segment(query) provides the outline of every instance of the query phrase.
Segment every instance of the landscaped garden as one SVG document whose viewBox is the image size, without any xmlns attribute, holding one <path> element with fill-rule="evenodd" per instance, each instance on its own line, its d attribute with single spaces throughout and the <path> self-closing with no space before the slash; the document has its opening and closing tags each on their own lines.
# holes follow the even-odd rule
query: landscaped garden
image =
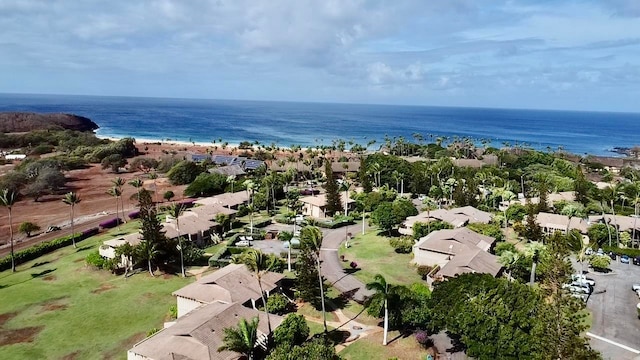
<svg viewBox="0 0 640 360">
<path fill-rule="evenodd" d="M 85 264 L 85 258 L 91 251 L 96 251 L 102 241 L 135 231 L 140 224 L 131 222 L 107 233 L 79 242 L 77 250 L 69 246 L 18 266 L 17 272 L 13 273 L 9 270 L 0 273 L 0 335 L 0 345 L 3 359 L 80 358 L 126 358 L 126 350 L 143 338 L 154 328 L 162 328 L 164 320 L 168 319 L 170 306 L 175 304 L 172 292 L 193 280 L 171 275 L 152 277 L 144 271 L 127 278 L 114 275 L 107 271 L 93 269 Z"/>
<path fill-rule="evenodd" d="M 344 255 L 344 259 L 343 263 L 346 268 L 350 268 L 351 262 L 356 262 L 358 270 L 352 274 L 365 284 L 373 281 L 375 274 L 382 274 L 390 284 L 405 285 L 409 285 L 416 282 L 422 282 L 421 276 L 417 274 L 416 267 L 410 263 L 414 254 L 402 254 L 395 252 L 394 248 L 389 244 L 389 238 L 378 234 L 378 230 L 373 230 L 365 233 L 356 235 L 353 240 L 349 241 L 350 248 L 341 247 L 339 251 L 340 256 Z"/>
</svg>

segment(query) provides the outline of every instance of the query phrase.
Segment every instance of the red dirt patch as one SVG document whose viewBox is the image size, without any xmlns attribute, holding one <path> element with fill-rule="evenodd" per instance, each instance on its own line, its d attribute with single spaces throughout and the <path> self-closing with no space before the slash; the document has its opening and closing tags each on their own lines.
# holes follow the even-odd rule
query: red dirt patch
<svg viewBox="0 0 640 360">
<path fill-rule="evenodd" d="M 166 274 L 166 273 L 162 275 L 163 279 L 169 279 L 173 278 L 173 275 L 169 274 Z"/>
<path fill-rule="evenodd" d="M 73 360 L 77 359 L 80 354 L 80 352 L 79 351 L 75 351 L 62 357 L 61 360 Z"/>
<path fill-rule="evenodd" d="M 4 330 L 0 330 L 0 346 L 11 345 L 13 344 L 26 343 L 34 342 L 33 341 L 38 333 L 44 329 L 44 326 L 39 326 L 35 327 L 28 327 L 17 329 Z"/>
<path fill-rule="evenodd" d="M 65 304 L 47 304 L 45 305 L 44 305 L 41 311 L 41 312 L 54 311 L 63 310 L 69 307 Z"/>
<path fill-rule="evenodd" d="M 58 278 L 54 275 L 49 275 L 45 277 L 42 279 L 45 281 L 53 281 L 57 279 Z"/>
<path fill-rule="evenodd" d="M 84 259 L 86 258 L 79 258 L 75 260 L 72 261 L 75 263 L 81 262 L 86 260 Z"/>
<path fill-rule="evenodd" d="M 4 324 L 16 316 L 17 316 L 17 313 L 15 312 L 11 313 L 8 313 L 0 314 L 0 327 L 4 326 Z"/>
<path fill-rule="evenodd" d="M 100 294 L 101 293 L 115 288 L 115 286 L 111 284 L 108 283 L 104 283 L 106 284 L 103 284 L 97 289 L 92 290 L 92 293 L 96 294 Z"/>
</svg>

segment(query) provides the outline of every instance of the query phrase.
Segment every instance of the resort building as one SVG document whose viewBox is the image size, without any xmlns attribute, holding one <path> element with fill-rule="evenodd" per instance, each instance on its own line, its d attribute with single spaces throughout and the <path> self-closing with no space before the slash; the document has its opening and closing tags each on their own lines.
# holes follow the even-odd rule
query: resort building
<svg viewBox="0 0 640 360">
<path fill-rule="evenodd" d="M 326 218 L 326 194 L 319 194 L 315 196 L 308 196 L 300 198 L 299 201 L 303 204 L 302 213 L 305 216 L 310 216 L 316 218 Z M 351 199 L 348 195 L 343 192 L 342 191 L 340 195 L 343 208 L 346 202 L 348 211 L 352 211 L 355 207 L 355 200 Z"/>
<path fill-rule="evenodd" d="M 268 330 L 268 319 L 264 312 L 245 307 L 238 303 L 216 302 L 203 306 L 199 309 L 177 319 L 174 324 L 156 333 L 133 346 L 127 353 L 127 360 L 172 360 L 176 359 L 189 360 L 234 360 L 242 358 L 239 353 L 228 351 L 217 352 L 224 343 L 224 328 L 236 328 L 241 319 L 250 320 L 255 317 L 259 318 L 258 329 L 258 338 L 257 345 L 265 346 Z M 283 317 L 270 313 L 269 319 L 274 330 L 282 323 Z"/>
<path fill-rule="evenodd" d="M 121 246 L 127 243 L 133 246 L 137 246 L 142 240 L 142 235 L 138 232 L 128 234 L 118 238 L 104 241 L 102 245 L 99 248 L 99 254 L 103 257 L 110 259 L 114 259 L 116 256 L 115 252 L 117 247 Z M 124 266 L 128 261 L 127 257 L 122 256 L 120 266 Z"/>
<path fill-rule="evenodd" d="M 488 224 L 492 219 L 493 215 L 490 213 L 482 211 L 470 206 L 450 209 L 440 209 L 429 211 L 425 211 L 415 216 L 408 217 L 400 227 L 399 232 L 404 235 L 412 235 L 413 231 L 413 225 L 418 222 L 423 223 L 427 223 L 431 221 L 441 221 L 446 222 L 457 228 L 463 227 L 470 223 L 481 223 Z"/>
<path fill-rule="evenodd" d="M 561 232 L 565 234 L 569 231 L 575 229 L 581 233 L 586 235 L 588 228 L 588 224 L 583 218 L 573 217 L 570 218 L 564 215 L 549 213 L 538 213 L 536 216 L 536 221 L 542 228 L 545 234 L 551 235 L 557 231 Z"/>
<path fill-rule="evenodd" d="M 216 302 L 233 303 L 238 303 L 255 309 L 261 302 L 261 293 L 256 277 L 242 264 L 230 264 L 222 268 L 197 280 L 197 281 L 178 290 L 173 293 L 177 300 L 178 318 L 183 316 L 201 306 Z M 280 289 L 280 283 L 284 277 L 281 273 L 267 272 L 262 279 L 262 286 L 267 296 Z"/>
<path fill-rule="evenodd" d="M 434 266 L 434 271 L 428 280 L 430 284 L 435 280 L 440 280 L 464 273 L 486 273 L 496 276 L 500 273 L 502 267 L 498 262 L 497 257 L 488 252 L 495 242 L 494 238 L 476 233 L 466 228 L 458 228 L 435 231 L 420 239 L 413 247 L 414 263 L 418 265 Z"/>
</svg>

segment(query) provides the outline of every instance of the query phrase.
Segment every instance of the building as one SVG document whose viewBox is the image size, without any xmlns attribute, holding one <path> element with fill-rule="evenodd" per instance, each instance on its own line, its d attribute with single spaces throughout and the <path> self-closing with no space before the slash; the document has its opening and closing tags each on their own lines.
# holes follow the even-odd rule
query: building
<svg viewBox="0 0 640 360">
<path fill-rule="evenodd" d="M 220 205 L 228 208 L 237 210 L 240 205 L 247 204 L 249 201 L 249 195 L 247 191 L 239 191 L 237 192 L 229 193 L 225 193 L 217 195 L 196 200 L 195 203 L 201 205 Z"/>
<path fill-rule="evenodd" d="M 418 222 L 425 223 L 432 221 L 441 221 L 446 222 L 457 228 L 463 227 L 470 223 L 481 223 L 488 224 L 492 219 L 493 215 L 490 213 L 482 211 L 470 206 L 450 209 L 440 209 L 423 212 L 415 216 L 408 217 L 399 229 L 399 233 L 406 235 L 412 235 L 413 231 L 413 225 Z"/>
<path fill-rule="evenodd" d="M 299 200 L 303 205 L 302 214 L 306 216 L 310 216 L 316 218 L 326 218 L 326 194 L 320 194 L 315 196 L 309 196 L 300 198 Z M 345 199 L 346 201 L 348 211 L 352 211 L 355 207 L 355 200 L 351 199 L 345 192 L 341 192 L 340 194 L 342 206 L 345 207 Z"/>
<path fill-rule="evenodd" d="M 178 318 L 183 316 L 201 306 L 216 302 L 233 303 L 238 303 L 255 309 L 261 302 L 261 293 L 258 282 L 254 275 L 242 264 L 230 264 L 222 268 L 197 280 L 197 281 L 178 290 L 173 293 L 177 298 Z M 262 279 L 262 286 L 267 296 L 280 288 L 280 282 L 284 277 L 281 273 L 267 272 Z"/>
<path fill-rule="evenodd" d="M 617 227 L 618 231 L 628 231 L 633 237 L 634 231 L 635 228 L 635 240 L 640 239 L 640 222 L 637 217 L 629 216 L 623 216 L 617 215 L 615 216 L 608 214 L 603 215 L 595 215 L 589 216 L 588 220 L 589 224 L 602 223 L 606 223 L 613 226 Z"/>
<path fill-rule="evenodd" d="M 102 245 L 99 248 L 99 254 L 103 257 L 110 259 L 114 259 L 116 256 L 115 252 L 117 247 L 124 245 L 126 242 L 132 246 L 137 246 L 142 240 L 142 235 L 138 232 L 134 233 L 128 234 L 118 238 L 104 241 Z M 120 265 L 124 266 L 128 259 L 123 256 Z"/>
<path fill-rule="evenodd" d="M 436 266 L 435 271 L 427 282 L 431 283 L 436 279 L 450 278 L 462 273 L 486 273 L 496 276 L 500 273 L 502 267 L 498 262 L 497 256 L 488 253 L 495 242 L 494 238 L 476 233 L 466 228 L 459 228 L 435 231 L 420 239 L 413 247 L 414 263 L 418 265 Z"/>
<path fill-rule="evenodd" d="M 245 307 L 238 303 L 212 302 L 182 317 L 178 318 L 174 324 L 156 333 L 133 346 L 127 353 L 127 360 L 214 360 L 233 360 L 242 358 L 240 354 L 229 351 L 217 352 L 224 343 L 224 328 L 236 328 L 241 318 L 249 321 L 255 317 L 259 318 L 258 331 L 258 344 L 264 343 L 268 332 L 268 320 L 264 312 Z M 284 319 L 280 315 L 269 314 L 272 329 L 277 328 Z"/>
<path fill-rule="evenodd" d="M 586 234 L 588 229 L 588 224 L 583 218 L 573 217 L 570 218 L 564 215 L 549 213 L 545 213 L 541 212 L 536 215 L 536 221 L 541 227 L 546 234 L 550 235 L 558 231 L 562 232 L 564 234 L 571 230 L 575 229 L 579 231 L 583 234 Z"/>
<path fill-rule="evenodd" d="M 210 243 L 213 235 L 218 224 L 207 217 L 200 217 L 197 212 L 186 211 L 181 214 L 177 220 L 169 215 L 168 214 L 166 220 L 162 225 L 165 232 L 165 236 L 170 239 L 181 237 L 192 242 L 202 245 Z"/>
</svg>

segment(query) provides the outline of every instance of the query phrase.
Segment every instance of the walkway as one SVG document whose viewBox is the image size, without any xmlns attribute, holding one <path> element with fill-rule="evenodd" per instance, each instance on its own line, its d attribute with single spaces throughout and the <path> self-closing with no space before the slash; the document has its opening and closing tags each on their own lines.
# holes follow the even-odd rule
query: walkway
<svg viewBox="0 0 640 360">
<path fill-rule="evenodd" d="M 347 233 L 356 234 L 362 230 L 362 224 L 356 224 L 346 227 L 329 230 L 324 230 L 323 244 L 321 249 L 322 273 L 326 280 L 342 293 L 349 293 L 354 300 L 358 302 L 363 302 L 367 297 L 371 296 L 373 292 L 365 288 L 365 284 L 352 275 L 345 273 L 338 255 L 338 250 L 342 243 L 346 238 Z"/>
</svg>

